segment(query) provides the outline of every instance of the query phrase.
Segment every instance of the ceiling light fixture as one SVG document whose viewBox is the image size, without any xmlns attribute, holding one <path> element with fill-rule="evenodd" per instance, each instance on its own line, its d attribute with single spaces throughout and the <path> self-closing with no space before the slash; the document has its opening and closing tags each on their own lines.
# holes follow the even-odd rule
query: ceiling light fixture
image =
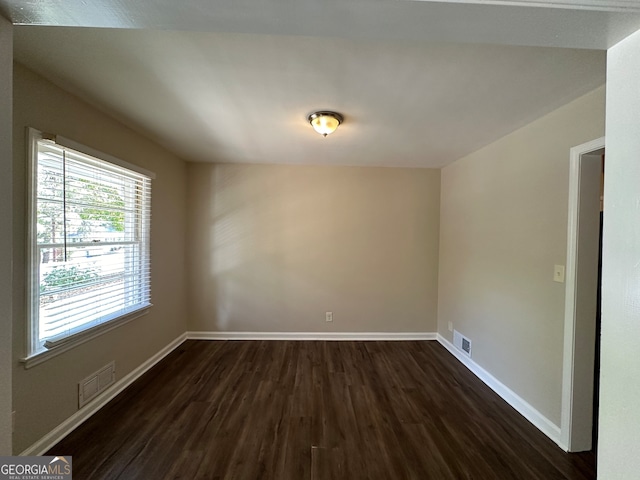
<svg viewBox="0 0 640 480">
<path fill-rule="evenodd" d="M 310 114 L 307 119 L 317 133 L 321 134 L 325 137 L 329 134 L 333 133 L 344 120 L 343 116 L 338 113 L 330 111 L 318 111 Z"/>
</svg>

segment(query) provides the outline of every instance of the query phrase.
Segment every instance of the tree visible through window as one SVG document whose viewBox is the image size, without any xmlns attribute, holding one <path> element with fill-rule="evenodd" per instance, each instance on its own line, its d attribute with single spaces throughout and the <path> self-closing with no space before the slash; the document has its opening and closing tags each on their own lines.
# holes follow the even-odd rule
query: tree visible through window
<svg viewBox="0 0 640 480">
<path fill-rule="evenodd" d="M 31 260 L 31 355 L 55 346 L 82 332 L 118 319 L 150 305 L 149 265 L 150 178 L 145 175 L 59 145 L 47 140 L 33 139 L 31 218 L 32 231 Z"/>
</svg>

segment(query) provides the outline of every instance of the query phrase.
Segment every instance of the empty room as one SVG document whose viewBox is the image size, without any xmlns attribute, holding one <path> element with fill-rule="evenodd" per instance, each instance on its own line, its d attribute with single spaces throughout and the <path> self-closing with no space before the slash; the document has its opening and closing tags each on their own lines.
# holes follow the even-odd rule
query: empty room
<svg viewBox="0 0 640 480">
<path fill-rule="evenodd" d="M 617 479 L 636 478 L 640 463 L 640 365 L 634 340 L 640 335 L 640 231 L 637 212 L 640 201 L 640 5 L 634 0 L 449 1 L 233 2 L 0 0 L 0 210 L 2 217 L 0 275 L 0 453 L 4 467 L 16 468 L 21 458 L 49 457 L 80 479 L 224 478 L 229 479 Z"/>
</svg>

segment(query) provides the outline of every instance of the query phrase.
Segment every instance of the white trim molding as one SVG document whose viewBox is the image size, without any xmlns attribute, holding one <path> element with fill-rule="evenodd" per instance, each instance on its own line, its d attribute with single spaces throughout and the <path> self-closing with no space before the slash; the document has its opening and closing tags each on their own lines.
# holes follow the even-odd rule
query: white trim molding
<svg viewBox="0 0 640 480">
<path fill-rule="evenodd" d="M 81 332 L 71 337 L 67 337 L 65 342 L 54 348 L 42 351 L 31 356 L 19 359 L 26 370 L 46 361 L 79 345 L 106 333 L 147 314 L 152 305 L 150 305 L 139 310 L 125 315 L 118 319 L 92 328 Z"/>
<path fill-rule="evenodd" d="M 471 359 L 462 354 L 454 345 L 441 335 L 437 333 L 437 341 L 441 344 L 473 373 L 490 388 L 524 417 L 559 446 L 566 451 L 566 447 L 562 444 L 560 434 L 560 428 L 538 411 L 532 406 Z"/>
<path fill-rule="evenodd" d="M 186 340 L 275 340 L 328 341 L 413 341 L 436 340 L 473 373 L 511 406 L 563 449 L 568 450 L 561 442 L 560 428 L 472 360 L 463 355 L 449 341 L 439 334 L 432 332 L 253 332 L 213 332 L 192 331 L 182 334 L 138 367 L 109 387 L 95 400 L 89 403 L 25 450 L 19 455 L 26 456 L 42 455 L 92 416 L 145 373 L 178 347 Z"/>
<path fill-rule="evenodd" d="M 52 430 L 20 454 L 20 456 L 38 456 L 42 455 L 53 446 L 91 417 L 110 401 L 123 391 L 185 341 L 187 337 L 186 334 L 182 334 L 150 358 L 128 374 L 117 381 L 96 398 Z"/>
<path fill-rule="evenodd" d="M 409 332 L 405 333 L 391 332 L 216 332 L 190 331 L 186 333 L 187 339 L 200 340 L 275 340 L 330 341 L 403 341 L 426 340 L 436 340 L 437 334 L 433 332 Z"/>
<path fill-rule="evenodd" d="M 640 13 L 640 7 L 637 0 L 446 0 L 446 3 L 456 3 L 486 5 L 529 7 L 556 8 L 580 10 L 632 13 Z M 442 0 L 410 0 L 413 1 L 442 2 Z"/>
<path fill-rule="evenodd" d="M 47 134 L 50 138 L 52 137 L 54 142 L 59 145 L 108 162 L 144 175 L 152 179 L 156 179 L 156 174 L 153 172 L 134 164 L 87 146 L 75 141 L 59 135 Z"/>
<path fill-rule="evenodd" d="M 585 439 L 572 439 L 572 433 L 574 429 L 574 383 L 576 382 L 575 373 L 577 306 L 577 280 L 579 236 L 580 197 L 581 159 L 583 155 L 605 148 L 605 136 L 570 149 L 570 163 L 567 244 L 564 331 L 561 424 L 561 440 L 567 451 L 583 450 L 586 443 L 590 444 L 591 438 Z"/>
</svg>

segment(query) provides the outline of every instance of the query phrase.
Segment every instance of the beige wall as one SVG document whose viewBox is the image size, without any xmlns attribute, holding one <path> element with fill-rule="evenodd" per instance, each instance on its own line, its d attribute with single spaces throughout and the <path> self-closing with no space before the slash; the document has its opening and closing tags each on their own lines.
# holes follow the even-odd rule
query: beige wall
<svg viewBox="0 0 640 480">
<path fill-rule="evenodd" d="M 640 205 L 640 93 L 640 30 L 608 51 L 607 74 L 608 82 L 606 119 L 607 123 L 607 145 L 605 173 L 605 213 L 603 246 L 601 376 L 598 458 L 598 477 L 605 479 L 637 479 L 640 471 L 640 458 L 638 451 L 640 443 L 640 358 L 638 347 L 640 336 Z"/>
<path fill-rule="evenodd" d="M 567 237 L 569 153 L 570 147 L 604 136 L 604 88 L 603 86 L 443 169 L 442 180 L 438 332 L 451 341 L 452 335 L 447 328 L 447 321 L 453 322 L 455 328 L 472 340 L 474 360 L 556 425 L 560 424 L 565 284 L 552 281 L 554 264 L 564 265 L 566 261 Z"/>
<path fill-rule="evenodd" d="M 189 330 L 196 331 L 312 332 L 435 332 L 436 324 L 440 174 L 439 170 L 341 167 L 282 166 L 249 166 L 189 164 L 189 306 Z M 325 323 L 325 311 L 334 312 L 334 323 Z"/>
<path fill-rule="evenodd" d="M 0 312 L 0 456 L 11 454 L 11 410 L 12 406 L 11 395 L 11 368 L 12 294 L 11 290 L 12 278 L 12 264 L 11 260 L 12 244 L 12 121 L 12 74 L 13 40 L 11 23 L 0 15 L 0 226 L 0 253 Z"/>
<path fill-rule="evenodd" d="M 77 410 L 77 382 L 112 360 L 116 361 L 117 378 L 121 378 L 168 344 L 186 330 L 186 286 L 184 261 L 186 220 L 186 164 L 166 151 L 23 67 L 15 64 L 14 87 L 14 282 L 13 403 L 17 412 L 13 452 L 20 453 Z M 61 135 L 155 172 L 157 176 L 153 183 L 152 206 L 152 301 L 154 306 L 148 314 L 28 370 L 19 363 L 19 358 L 25 354 L 25 166 L 25 130 L 26 126 Z"/>
</svg>

